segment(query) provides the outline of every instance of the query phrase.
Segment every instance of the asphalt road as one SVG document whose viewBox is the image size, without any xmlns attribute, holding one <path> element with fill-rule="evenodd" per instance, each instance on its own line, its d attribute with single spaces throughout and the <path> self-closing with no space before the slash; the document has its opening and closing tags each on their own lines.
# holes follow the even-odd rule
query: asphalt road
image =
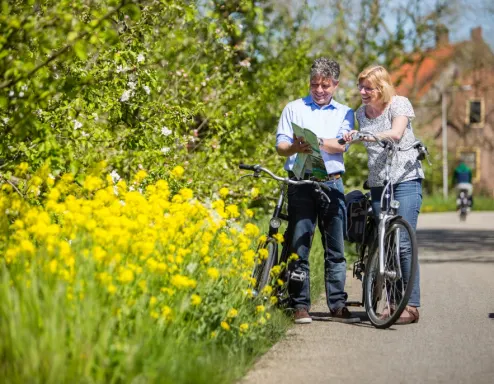
<svg viewBox="0 0 494 384">
<path fill-rule="evenodd" d="M 319 319 L 311 324 L 294 326 L 283 340 L 277 344 L 258 361 L 241 383 L 298 383 L 346 383 L 415 383 L 494 383 L 494 213 L 472 212 L 465 222 L 460 222 L 456 213 L 420 214 L 418 231 L 422 300 L 419 323 L 405 326 L 394 326 L 386 330 L 377 330 L 367 321 L 354 325 L 331 322 L 325 319 L 328 311 L 323 295 L 310 311 Z M 360 284 L 350 274 L 346 281 L 350 300 L 360 298 Z M 365 319 L 363 308 L 355 308 L 354 311 Z"/>
</svg>

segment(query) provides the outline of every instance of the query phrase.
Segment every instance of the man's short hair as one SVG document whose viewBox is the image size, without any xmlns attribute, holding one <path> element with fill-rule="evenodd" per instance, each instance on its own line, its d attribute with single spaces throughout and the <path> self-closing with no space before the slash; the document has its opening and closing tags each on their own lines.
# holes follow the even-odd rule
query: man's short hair
<svg viewBox="0 0 494 384">
<path fill-rule="evenodd" d="M 338 81 L 340 73 L 340 65 L 334 60 L 324 57 L 315 59 L 311 67 L 310 76 L 311 79 L 315 77 L 331 78 L 334 80 Z"/>
</svg>

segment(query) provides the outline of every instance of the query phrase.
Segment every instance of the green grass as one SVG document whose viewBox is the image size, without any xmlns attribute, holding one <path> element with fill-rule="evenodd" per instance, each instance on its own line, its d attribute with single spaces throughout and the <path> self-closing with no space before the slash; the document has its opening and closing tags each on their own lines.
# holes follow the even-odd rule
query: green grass
<svg viewBox="0 0 494 384">
<path fill-rule="evenodd" d="M 424 196 L 421 211 L 422 213 L 435 212 L 441 212 L 456 211 L 456 196 L 451 195 L 445 201 L 441 195 L 432 195 L 430 196 Z M 474 204 L 473 211 L 494 211 L 494 199 L 489 197 L 481 196 L 474 196 Z"/>
</svg>

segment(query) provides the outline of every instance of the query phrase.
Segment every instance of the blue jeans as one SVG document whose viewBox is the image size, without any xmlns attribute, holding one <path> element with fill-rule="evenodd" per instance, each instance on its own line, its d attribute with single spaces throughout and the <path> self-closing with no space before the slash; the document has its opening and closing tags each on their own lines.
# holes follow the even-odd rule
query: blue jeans
<svg viewBox="0 0 494 384">
<path fill-rule="evenodd" d="M 346 217 L 346 210 L 344 198 L 344 191 L 342 179 L 333 180 L 325 183 L 330 189 L 329 197 L 331 201 L 330 203 L 314 191 L 314 187 L 309 185 L 289 186 L 288 191 L 288 211 L 289 217 L 288 236 L 287 240 L 290 244 L 289 254 L 296 253 L 300 259 L 290 264 L 290 271 L 306 272 L 306 279 L 302 282 L 290 280 L 289 287 L 292 307 L 296 309 L 310 309 L 309 254 L 317 220 L 324 250 L 325 272 L 325 286 L 328 307 L 332 310 L 345 306 L 347 295 L 344 290 L 346 275 L 346 260 L 344 254 L 344 229 Z"/>
<path fill-rule="evenodd" d="M 394 195 L 394 199 L 399 201 L 400 205 L 396 213 L 403 217 L 412 227 L 416 231 L 417 222 L 422 202 L 422 179 L 418 179 L 400 183 L 393 185 Z M 408 239 L 403 245 L 400 260 L 405 284 L 408 283 L 410 273 L 411 255 Z M 412 293 L 409 300 L 408 305 L 416 307 L 420 306 L 420 272 L 418 266 L 413 285 Z M 380 212 L 380 201 L 383 187 L 376 187 L 371 189 L 373 211 L 377 217 Z"/>
</svg>

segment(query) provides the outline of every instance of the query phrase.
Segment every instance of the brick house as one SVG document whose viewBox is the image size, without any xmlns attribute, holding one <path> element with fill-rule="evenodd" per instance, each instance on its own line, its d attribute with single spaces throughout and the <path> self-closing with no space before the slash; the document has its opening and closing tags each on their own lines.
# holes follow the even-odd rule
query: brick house
<svg viewBox="0 0 494 384">
<path fill-rule="evenodd" d="M 417 117 L 413 126 L 418 129 L 421 138 L 433 140 L 438 148 L 442 148 L 443 137 L 442 132 L 442 118 L 444 117 L 447 124 L 448 172 L 450 187 L 452 171 L 460 159 L 465 161 L 472 169 L 474 174 L 474 192 L 494 196 L 494 54 L 482 37 L 482 28 L 478 27 L 472 30 L 470 40 L 452 44 L 449 41 L 447 28 L 441 27 L 436 36 L 436 47 L 414 56 L 408 62 L 392 73 L 398 94 L 409 97 L 414 107 Z M 433 166 L 440 169 L 442 165 L 436 162 Z M 445 104 L 441 104 L 444 96 Z"/>
</svg>

